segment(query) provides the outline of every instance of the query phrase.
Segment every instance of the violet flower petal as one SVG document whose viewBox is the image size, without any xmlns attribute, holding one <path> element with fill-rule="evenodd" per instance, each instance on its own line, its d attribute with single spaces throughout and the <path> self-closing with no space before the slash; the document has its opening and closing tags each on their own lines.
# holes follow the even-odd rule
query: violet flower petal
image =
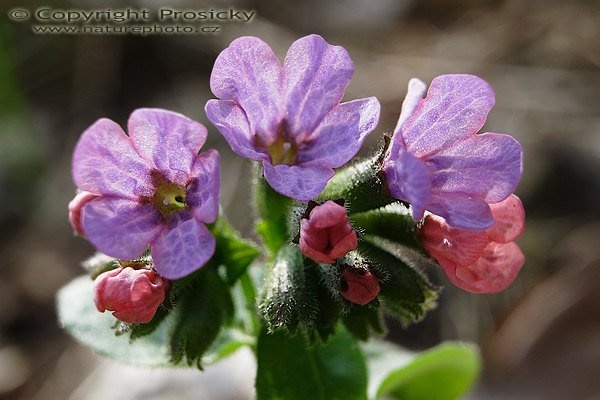
<svg viewBox="0 0 600 400">
<path fill-rule="evenodd" d="M 494 92 L 488 83 L 478 77 L 470 75 L 445 75 L 432 79 L 426 98 L 420 102 L 412 115 L 401 128 L 401 135 L 409 152 L 419 158 L 423 157 L 447 147 L 476 133 L 484 125 L 487 115 L 492 108 L 495 102 Z"/>
<path fill-rule="evenodd" d="M 150 176 L 150 168 L 139 155 L 136 151 L 130 139 L 117 123 L 104 118 L 97 121 L 82 134 L 75 148 L 72 161 L 72 168 L 73 180 L 79 189 L 99 195 L 115 196 L 123 198 L 136 199 L 140 196 L 152 196 L 153 192 Z"/>
<path fill-rule="evenodd" d="M 439 192 L 434 189 L 428 207 L 429 211 L 444 218 L 448 224 L 454 228 L 469 231 L 479 231 L 484 230 L 493 225 L 494 221 L 488 204 L 480 198 L 465 193 L 445 192 Z"/>
<path fill-rule="evenodd" d="M 215 221 L 218 215 L 219 209 L 219 195 L 220 181 L 219 164 L 220 158 L 219 153 L 212 149 L 200 154 L 196 159 L 192 168 L 191 175 L 194 177 L 188 187 L 186 195 L 186 202 L 188 206 L 192 207 L 195 218 L 206 223 L 211 223 Z"/>
<path fill-rule="evenodd" d="M 432 185 L 437 190 L 447 192 L 462 192 L 476 195 L 489 203 L 494 203 L 504 199 L 513 193 L 521 177 L 522 169 L 522 152 L 521 145 L 512 137 L 507 135 L 491 133 L 486 133 L 473 136 L 440 151 L 428 159 L 427 163 L 434 172 Z"/>
<path fill-rule="evenodd" d="M 427 90 L 427 85 L 422 81 L 416 78 L 413 78 L 409 81 L 407 93 L 403 101 L 399 118 L 394 132 L 399 131 L 403 125 L 414 112 L 417 107 L 419 103 L 423 98 Z"/>
<path fill-rule="evenodd" d="M 82 220 L 82 228 L 89 241 L 100 251 L 112 257 L 129 260 L 134 259 L 141 256 L 162 229 L 160 215 L 150 203 L 143 204 L 126 199 L 106 197 L 99 197 L 89 202 L 83 207 Z"/>
<path fill-rule="evenodd" d="M 395 140 L 391 145 L 388 155 L 383 165 L 387 186 L 390 193 L 394 198 L 401 199 L 410 203 L 413 217 L 416 221 L 423 218 L 424 212 L 430 200 L 431 194 L 431 176 L 429 171 L 424 163 L 406 151 L 404 147 Z"/>
<path fill-rule="evenodd" d="M 205 109 L 208 118 L 211 122 L 219 131 L 223 135 L 234 152 L 243 157 L 258 161 L 264 158 L 268 160 L 268 155 L 257 151 L 253 143 L 254 136 L 245 113 L 234 101 L 210 99 L 206 104 Z"/>
<path fill-rule="evenodd" d="M 346 50 L 340 46 L 333 46 L 327 43 L 321 36 L 313 34 L 299 39 L 292 44 L 287 53 L 284 63 L 284 103 L 288 133 L 293 137 L 311 132 L 332 108 L 339 103 L 354 72 L 354 66 Z"/>
<path fill-rule="evenodd" d="M 232 100 L 239 104 L 244 111 L 250 124 L 251 132 L 255 132 L 265 142 L 271 142 L 283 117 L 282 104 L 282 67 L 276 56 L 266 43 L 255 37 L 242 37 L 233 41 L 228 48 L 221 52 L 214 65 L 210 80 L 210 86 L 214 94 L 222 100 Z"/>
<path fill-rule="evenodd" d="M 334 174 L 334 170 L 329 168 L 318 165 L 310 166 L 303 166 L 280 164 L 274 166 L 267 162 L 263 162 L 264 174 L 266 179 L 273 189 L 282 194 L 300 201 L 307 201 L 318 196 L 325 187 L 328 181 Z"/>
<path fill-rule="evenodd" d="M 179 185 L 185 185 L 190 173 L 195 157 L 206 140 L 207 130 L 203 125 L 180 114 L 168 110 L 146 108 L 135 110 L 131 115 L 128 122 L 128 131 L 135 147 L 141 156 L 151 165 L 162 172 L 168 180 Z"/>
<path fill-rule="evenodd" d="M 332 109 L 323 119 L 319 125 L 305 140 L 309 145 L 300 148 L 298 155 L 298 164 L 304 164 L 313 162 L 327 167 L 336 168 L 341 166 L 354 157 L 361 147 L 366 136 L 375 129 L 379 120 L 380 105 L 376 97 L 369 97 L 340 104 Z"/>
<path fill-rule="evenodd" d="M 184 213 L 178 213 L 169 221 L 169 225 L 158 235 L 153 244 L 151 254 L 157 271 L 163 276 L 169 279 L 179 279 L 195 271 L 205 264 L 215 254 L 216 240 L 203 223 Z"/>
</svg>

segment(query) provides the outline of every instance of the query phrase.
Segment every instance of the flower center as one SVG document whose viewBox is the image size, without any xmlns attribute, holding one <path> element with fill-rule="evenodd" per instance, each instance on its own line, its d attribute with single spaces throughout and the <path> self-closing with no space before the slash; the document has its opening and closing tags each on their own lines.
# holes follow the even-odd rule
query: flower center
<svg viewBox="0 0 600 400">
<path fill-rule="evenodd" d="M 284 123 L 282 123 L 278 131 L 275 141 L 269 144 L 263 141 L 258 134 L 255 138 L 255 145 L 265 150 L 270 156 L 272 165 L 285 164 L 291 165 L 296 164 L 298 152 L 298 144 L 293 140 L 289 139 L 285 132 Z"/>
<path fill-rule="evenodd" d="M 291 165 L 295 164 L 297 157 L 298 149 L 297 145 L 293 142 L 287 140 L 281 135 L 275 142 L 266 147 L 266 149 L 271 158 L 272 165 L 287 164 Z"/>
<path fill-rule="evenodd" d="M 186 199 L 186 190 L 182 187 L 170 182 L 161 182 L 157 187 L 156 191 L 152 198 L 152 203 L 163 216 L 167 217 L 177 212 L 187 208 Z"/>
</svg>

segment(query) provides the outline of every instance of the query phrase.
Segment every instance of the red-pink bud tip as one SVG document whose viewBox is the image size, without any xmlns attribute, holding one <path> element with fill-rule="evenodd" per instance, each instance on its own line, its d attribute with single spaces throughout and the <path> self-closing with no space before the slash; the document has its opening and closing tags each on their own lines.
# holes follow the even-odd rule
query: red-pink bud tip
<svg viewBox="0 0 600 400">
<path fill-rule="evenodd" d="M 376 277 L 367 271 L 348 269 L 344 269 L 342 272 L 344 279 L 340 292 L 343 297 L 352 302 L 360 305 L 364 305 L 370 302 L 376 298 L 380 290 L 380 287 Z"/>
<path fill-rule="evenodd" d="M 112 270 L 103 273 L 96 278 L 94 284 L 94 301 L 97 308 L 101 313 L 107 310 L 112 311 L 116 318 L 127 323 L 146 323 L 151 321 L 156 311 L 165 298 L 170 283 L 148 268 L 136 269 L 126 267 Z"/>
<path fill-rule="evenodd" d="M 336 259 L 344 256 L 349 252 L 357 248 L 357 235 L 351 225 L 344 207 L 332 201 L 326 201 L 326 202 L 313 208 L 310 213 L 309 218 L 301 220 L 300 238 L 299 245 L 302 253 L 316 262 L 324 264 L 330 264 L 334 263 Z"/>
</svg>

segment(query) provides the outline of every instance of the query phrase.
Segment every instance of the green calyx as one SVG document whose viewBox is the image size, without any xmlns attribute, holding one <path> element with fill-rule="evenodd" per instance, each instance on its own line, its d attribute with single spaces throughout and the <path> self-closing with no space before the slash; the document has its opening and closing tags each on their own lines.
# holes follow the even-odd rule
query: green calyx
<svg viewBox="0 0 600 400">
<path fill-rule="evenodd" d="M 156 208 L 164 217 L 168 217 L 174 213 L 187 208 L 186 199 L 186 190 L 182 187 L 169 182 L 163 182 L 158 187 L 152 198 L 152 203 Z"/>
</svg>

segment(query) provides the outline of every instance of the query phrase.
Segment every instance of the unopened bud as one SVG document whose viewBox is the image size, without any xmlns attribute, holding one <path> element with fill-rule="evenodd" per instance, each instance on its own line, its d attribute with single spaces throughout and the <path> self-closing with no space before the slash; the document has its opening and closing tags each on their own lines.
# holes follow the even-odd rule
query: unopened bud
<svg viewBox="0 0 600 400">
<path fill-rule="evenodd" d="M 340 292 L 343 297 L 352 302 L 360 305 L 364 305 L 370 302 L 376 298 L 380 290 L 380 287 L 376 277 L 369 272 L 364 270 L 352 269 L 344 269 L 342 272 L 344 279 Z"/>
<path fill-rule="evenodd" d="M 129 323 L 146 323 L 151 321 L 156 311 L 165 298 L 169 286 L 167 281 L 148 268 L 136 269 L 127 267 L 111 270 L 103 273 L 97 277 L 94 283 L 94 301 L 98 310 L 102 313 L 106 310 L 112 311 L 114 316 L 121 321 Z"/>
<path fill-rule="evenodd" d="M 349 252 L 357 248 L 357 234 L 350 224 L 346 209 L 342 206 L 332 201 L 326 201 L 324 204 L 314 207 L 311 211 L 308 219 L 301 219 L 300 239 L 299 243 L 302 253 L 306 256 L 319 263 L 326 264 L 330 264 L 334 263 L 336 259 L 344 256 Z"/>
</svg>

